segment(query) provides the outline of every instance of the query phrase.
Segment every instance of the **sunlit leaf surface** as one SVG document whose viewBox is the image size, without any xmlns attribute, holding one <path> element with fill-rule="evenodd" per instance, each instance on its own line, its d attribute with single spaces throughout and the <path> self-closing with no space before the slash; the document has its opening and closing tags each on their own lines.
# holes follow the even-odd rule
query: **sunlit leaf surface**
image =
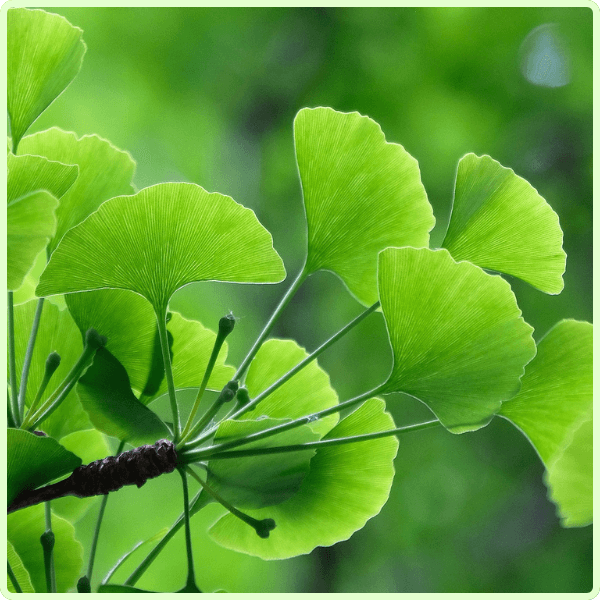
<svg viewBox="0 0 600 600">
<path fill-rule="evenodd" d="M 253 528 L 231 515 L 224 515 L 208 532 L 222 546 L 269 560 L 287 558 L 311 552 L 316 546 L 329 546 L 348 538 L 381 510 L 388 497 L 394 474 L 393 462 L 398 446 L 397 438 L 391 436 L 375 440 L 321 448 L 311 461 L 310 470 L 297 493 L 286 502 L 248 513 L 257 519 L 272 518 L 277 524 L 268 539 L 259 538 Z M 385 402 L 372 398 L 337 424 L 323 439 L 337 438 L 387 430 L 395 427 L 391 416 L 385 412 Z"/>
<path fill-rule="evenodd" d="M 55 127 L 29 136 L 23 139 L 19 148 L 21 153 L 25 153 L 44 156 L 53 161 L 77 165 L 79 169 L 79 175 L 75 183 L 61 198 L 56 214 L 58 222 L 56 232 L 49 246 L 49 253 L 53 251 L 63 236 L 70 228 L 79 223 L 98 208 L 102 202 L 117 195 L 133 193 L 131 182 L 135 168 L 135 163 L 129 154 L 118 149 L 109 142 L 96 135 L 86 135 L 80 138 L 73 133 Z"/>
<path fill-rule="evenodd" d="M 527 367 L 519 394 L 503 404 L 500 413 L 516 425 L 528 438 L 536 449 L 547 469 L 546 481 L 550 489 L 550 496 L 557 504 L 564 524 L 568 526 L 586 525 L 592 521 L 592 434 L 593 366 L 592 362 L 593 326 L 589 323 L 564 319 L 548 332 L 538 345 L 537 355 Z"/>
<path fill-rule="evenodd" d="M 306 272 L 311 273 L 321 269 L 331 270 L 343 280 L 353 295 L 366 306 L 377 302 L 377 253 L 388 246 L 428 246 L 429 232 L 436 223 L 421 180 L 417 161 L 398 144 L 387 142 L 379 125 L 369 118 L 356 113 L 340 113 L 329 108 L 301 109 L 294 121 L 296 153 L 308 226 L 308 254 Z"/>
<path fill-rule="evenodd" d="M 147 298 L 156 310 L 165 311 L 169 299 L 176 290 L 194 281 L 213 280 L 247 283 L 277 282 L 284 278 L 285 272 L 281 259 L 273 248 L 271 236 L 260 224 L 251 210 L 218 193 L 209 193 L 196 184 L 166 183 L 149 187 L 134 195 L 115 198 L 105 203 L 83 223 L 67 232 L 42 276 L 36 293 L 47 295 L 114 287 L 132 290 Z"/>
<path fill-rule="evenodd" d="M 557 215 L 548 204 L 529 183 L 488 156 L 479 157 L 473 154 L 468 154 L 459 161 L 451 220 L 443 244 L 456 260 L 467 260 L 481 267 L 519 277 L 542 291 L 552 294 L 559 294 L 564 286 L 562 276 L 565 270 L 566 255 L 562 248 L 563 235 Z"/>
<path fill-rule="evenodd" d="M 17 8 L 7 11 L 7 87 L 8 93 L 7 108 L 10 121 L 13 144 L 17 145 L 28 128 L 69 84 L 80 70 L 86 47 L 82 39 L 82 30 L 71 25 L 64 17 L 39 10 Z"/>
<path fill-rule="evenodd" d="M 23 563 L 10 542 L 7 542 L 7 560 L 23 593 L 34 593 L 34 591 L 29 574 L 25 568 Z M 9 576 L 8 579 L 8 591 L 15 593 L 16 591 Z"/>
<path fill-rule="evenodd" d="M 25 490 L 33 490 L 65 474 L 69 474 L 81 464 L 81 459 L 60 445 L 55 439 L 48 437 L 42 437 L 26 431 L 8 428 L 7 433 L 7 505 L 11 503 L 19 493 Z"/>
<path fill-rule="evenodd" d="M 511 398 L 518 390 L 525 365 L 536 355 L 531 327 L 524 322 L 509 284 L 499 276 L 489 275 L 469 262 L 455 262 L 446 250 L 391 248 L 379 254 L 379 281 L 381 302 L 394 355 L 393 370 L 384 387 L 384 393 L 399 391 L 410 394 L 427 404 L 446 428 L 455 433 L 477 429 L 487 424 L 500 407 L 502 401 Z"/>
</svg>

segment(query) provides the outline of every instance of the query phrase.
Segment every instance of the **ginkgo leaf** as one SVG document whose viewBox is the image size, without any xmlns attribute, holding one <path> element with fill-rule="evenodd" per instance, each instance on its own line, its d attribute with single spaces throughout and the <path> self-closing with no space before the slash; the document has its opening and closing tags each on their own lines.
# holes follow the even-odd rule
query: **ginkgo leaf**
<svg viewBox="0 0 600 600">
<path fill-rule="evenodd" d="M 294 419 L 329 408 L 338 403 L 338 395 L 331 386 L 328 374 L 318 365 L 317 361 L 313 361 L 267 397 L 242 417 L 255 419 L 262 415 L 277 419 Z M 246 377 L 245 384 L 252 398 L 256 397 L 308 356 L 308 353 L 293 340 L 270 339 L 263 344 L 251 364 Z M 336 413 L 310 424 L 311 428 L 324 436 L 338 421 L 338 414 Z"/>
<path fill-rule="evenodd" d="M 96 352 L 93 363 L 79 380 L 76 390 L 82 405 L 95 427 L 106 434 L 127 442 L 134 446 L 145 444 L 152 444 L 158 440 L 170 436 L 170 431 L 157 415 L 138 400 L 132 392 L 127 372 L 115 357 L 105 348 L 99 348 Z"/>
<path fill-rule="evenodd" d="M 38 436 L 27 431 L 8 428 L 7 433 L 7 502 L 9 506 L 21 491 L 35 489 L 65 474 L 70 473 L 81 464 L 81 459 L 63 447 L 54 438 Z"/>
<path fill-rule="evenodd" d="M 79 138 L 73 133 L 55 127 L 26 137 L 21 142 L 20 149 L 22 153 L 44 156 L 53 161 L 77 165 L 79 169 L 79 177 L 73 186 L 61 197 L 60 204 L 56 212 L 57 220 L 57 229 L 48 249 L 49 254 L 54 251 L 58 243 L 66 232 L 96 210 L 101 203 L 112 197 L 133 192 L 131 181 L 135 168 L 135 163 L 129 154 L 118 149 L 109 142 L 96 135 L 87 135 Z"/>
<path fill-rule="evenodd" d="M 550 496 L 557 504 L 565 525 L 570 526 L 586 525 L 592 520 L 592 427 L 591 422 L 593 394 L 593 326 L 589 323 L 563 319 L 539 341 L 536 357 L 527 365 L 520 392 L 508 402 L 503 403 L 499 414 L 512 422 L 525 434 L 537 451 L 547 470 L 546 481 L 550 489 Z"/>
<path fill-rule="evenodd" d="M 31 579 L 20 558 L 16 552 L 13 545 L 9 542 L 7 542 L 7 560 L 12 570 L 16 580 L 23 593 L 34 593 L 35 591 L 32 584 Z M 8 591 L 15 593 L 16 591 L 9 576 L 8 581 Z"/>
<path fill-rule="evenodd" d="M 54 234 L 56 227 L 55 211 L 58 205 L 58 200 L 46 191 L 40 190 L 29 193 L 15 200 L 7 205 L 7 286 L 9 290 L 17 290 L 21 285 L 25 277 L 32 267 L 38 254 L 46 247 L 49 241 Z"/>
<path fill-rule="evenodd" d="M 172 294 L 178 289 L 194 281 L 213 280 L 246 283 L 265 283 L 281 281 L 286 276 L 282 261 L 273 248 L 271 235 L 262 227 L 251 210 L 218 193 L 208 193 L 198 185 L 185 183 L 166 183 L 148 187 L 132 196 L 121 196 L 106 202 L 83 222 L 66 233 L 41 277 L 37 292 L 41 296 L 113 287 L 134 291 L 148 299 L 157 313 L 162 315 Z"/>
<path fill-rule="evenodd" d="M 82 39 L 82 30 L 71 25 L 64 17 L 41 10 L 33 10 L 22 8 L 14 8 L 7 11 L 7 108 L 10 121 L 13 147 L 17 146 L 25 132 L 38 117 L 70 83 L 80 70 L 86 47 Z"/>
<path fill-rule="evenodd" d="M 316 546 L 329 546 L 348 538 L 381 510 L 387 500 L 394 476 L 393 462 L 398 448 L 397 438 L 392 436 L 373 440 L 319 448 L 311 461 L 309 473 L 304 479 L 298 492 L 290 499 L 280 504 L 248 512 L 255 519 L 272 518 L 276 524 L 268 539 L 259 538 L 254 529 L 230 514 L 224 516 L 209 530 L 209 534 L 222 546 L 268 560 L 283 559 L 311 552 Z M 342 420 L 325 436 L 325 440 L 388 430 L 394 428 L 394 422 L 385 409 L 384 402 L 376 398 L 368 401 Z"/>
<path fill-rule="evenodd" d="M 7 536 L 29 574 L 34 588 L 37 593 L 43 593 L 47 592 L 43 553 L 40 542 L 40 536 L 46 529 L 44 511 L 44 506 L 41 504 L 11 513 L 7 518 Z M 83 565 L 83 548 L 81 544 L 75 537 L 75 530 L 72 524 L 52 513 L 52 528 L 55 538 L 53 553 L 57 593 L 63 593 L 69 591 L 75 584 L 81 573 Z"/>
<path fill-rule="evenodd" d="M 467 260 L 483 268 L 515 276 L 550 294 L 560 294 L 564 285 L 562 277 L 565 270 L 566 255 L 562 248 L 563 235 L 557 215 L 550 206 L 527 181 L 488 156 L 479 157 L 473 154 L 468 154 L 459 161 L 452 213 L 447 233 L 442 244 L 456 260 Z"/>
<path fill-rule="evenodd" d="M 394 356 L 392 372 L 382 389 L 382 393 L 403 392 L 420 399 L 434 412 L 444 426 L 454 433 L 475 430 L 487 424 L 503 402 L 518 392 L 525 365 L 535 356 L 535 344 L 531 334 L 533 330 L 523 319 L 509 284 L 499 276 L 486 274 L 482 269 L 468 262 L 455 262 L 447 250 L 437 250 L 406 248 L 390 248 L 381 253 L 379 259 L 379 288 L 382 307 Z"/>
<path fill-rule="evenodd" d="M 208 461 L 208 484 L 234 506 L 244 509 L 256 509 L 278 504 L 290 498 L 295 494 L 309 470 L 311 460 L 315 453 L 314 449 L 306 451 Z M 225 443 L 285 423 L 281 419 L 268 419 L 238 421 L 226 420 L 221 423 L 215 435 L 214 443 Z M 297 444 L 319 440 L 320 436 L 308 426 L 302 426 L 243 446 L 243 450 Z"/>
<path fill-rule="evenodd" d="M 29 372 L 26 394 L 26 406 L 29 406 L 37 393 L 44 376 L 47 357 L 52 352 L 57 352 L 62 359 L 41 398 L 43 403 L 65 378 L 80 356 L 83 349 L 82 336 L 67 310 L 61 310 L 49 302 L 45 302 L 43 308 Z M 39 427 L 49 435 L 57 439 L 74 431 L 91 428 L 90 422 L 75 393 L 71 391 L 61 404 Z M 15 346 L 17 382 L 20 389 L 23 362 L 38 301 L 34 300 L 14 307 L 15 330 Z"/>
<path fill-rule="evenodd" d="M 294 129 L 297 163 L 301 181 L 308 228 L 308 252 L 305 273 L 311 273 L 321 269 L 331 270 L 342 279 L 352 294 L 363 304 L 371 306 L 377 299 L 377 253 L 389 246 L 428 246 L 429 232 L 436 223 L 421 180 L 417 161 L 398 144 L 387 142 L 379 125 L 369 118 L 356 113 L 343 113 L 321 107 L 313 109 L 302 109 L 295 118 Z"/>
<path fill-rule="evenodd" d="M 78 165 L 72 165 L 50 160 L 41 156 L 29 155 L 22 155 L 16 156 L 9 152 L 7 159 L 8 174 L 7 179 L 7 199 L 9 203 L 26 194 L 40 190 L 45 190 L 59 200 L 75 182 L 79 173 Z"/>
</svg>

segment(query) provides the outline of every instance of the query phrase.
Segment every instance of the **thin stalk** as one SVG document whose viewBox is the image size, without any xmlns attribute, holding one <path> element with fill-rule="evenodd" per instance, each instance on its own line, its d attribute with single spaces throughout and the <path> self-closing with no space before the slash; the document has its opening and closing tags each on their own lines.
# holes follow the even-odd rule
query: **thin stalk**
<svg viewBox="0 0 600 600">
<path fill-rule="evenodd" d="M 123 585 L 134 586 L 169 542 L 184 524 L 185 515 L 182 513 L 175 522 L 171 528 L 125 581 Z M 203 491 L 202 488 L 189 505 L 190 514 L 194 514 L 202 507 L 196 507 L 202 495 Z M 206 493 L 203 497 L 206 498 Z"/>
<path fill-rule="evenodd" d="M 234 419 L 239 417 L 251 409 L 284 384 L 296 374 L 317 358 L 323 352 L 345 335 L 380 306 L 380 302 L 378 301 L 360 314 L 327 340 L 302 361 L 247 404 L 241 407 L 232 414 L 227 415 L 227 419 Z M 195 447 L 201 444 L 215 432 L 213 428 L 189 444 L 189 447 Z M 194 428 L 194 431 L 187 436 L 188 440 L 198 428 Z"/>
<path fill-rule="evenodd" d="M 156 311 L 159 335 L 161 346 L 164 366 L 173 420 L 174 441 L 178 441 L 180 434 L 180 421 L 178 407 L 176 397 L 171 363 L 166 325 L 166 309 L 161 311 Z"/>
<path fill-rule="evenodd" d="M 90 556 L 86 574 L 89 581 L 91 583 L 94 562 L 96 553 L 100 530 L 108 499 L 109 493 L 103 496 L 100 507 L 96 523 L 90 550 Z M 126 441 L 121 441 L 118 448 L 115 456 L 118 456 L 122 451 Z"/>
<path fill-rule="evenodd" d="M 9 371 L 11 394 L 11 405 L 12 419 L 16 426 L 20 426 L 21 424 L 18 400 L 18 392 L 16 372 L 16 359 L 15 346 L 14 323 L 14 310 L 13 291 L 8 291 L 8 335 Z"/>
<path fill-rule="evenodd" d="M 203 395 L 206 389 L 207 385 L 220 351 L 225 340 L 228 335 L 232 330 L 235 322 L 234 318 L 228 316 L 222 318 L 219 322 L 219 327 L 211 355 L 209 360 L 198 392 L 194 404 L 181 435 L 184 440 L 191 428 Z M 213 415 L 203 417 L 202 422 L 208 422 L 218 410 L 219 406 Z"/>
<path fill-rule="evenodd" d="M 238 369 L 233 378 L 234 380 L 239 381 L 245 372 L 266 338 L 269 334 L 277 319 L 305 280 L 307 276 L 304 266 L 300 273 L 294 281 L 272 314 L 270 318 L 252 347 Z"/>
<path fill-rule="evenodd" d="M 201 451 L 184 455 L 182 460 L 193 462 L 207 459 L 214 460 L 284 453 L 305 450 L 319 449 L 328 446 L 333 446 L 372 440 L 426 429 L 437 426 L 441 423 L 437 420 L 425 422 L 373 433 L 364 434 L 342 438 L 336 438 L 285 446 L 265 448 L 260 448 L 244 450 L 233 450 L 211 454 Z"/>
<path fill-rule="evenodd" d="M 189 467 L 185 468 L 211 496 L 224 507 L 235 516 L 249 525 L 254 528 L 260 538 L 268 538 L 271 530 L 275 528 L 275 523 L 273 519 L 266 519 L 258 520 L 244 513 L 236 508 L 224 499 L 203 480 Z"/>
<path fill-rule="evenodd" d="M 189 495 L 187 479 L 187 475 L 183 469 L 178 469 L 179 472 L 182 479 L 184 506 L 184 520 L 186 544 L 187 559 L 188 567 L 187 582 L 186 587 L 195 586 L 195 578 L 193 556 L 191 537 L 189 501 Z"/>
<path fill-rule="evenodd" d="M 298 418 L 292 421 L 249 435 L 244 438 L 233 440 L 229 442 L 208 447 L 199 452 L 203 457 L 208 450 L 212 453 L 228 450 L 232 448 L 272 436 L 283 432 L 315 421 L 329 415 L 368 400 L 382 391 L 383 385 L 358 396 L 313 414 Z M 202 443 L 202 439 L 185 444 L 178 452 L 195 457 L 199 453 L 189 453 L 189 451 Z"/>
<path fill-rule="evenodd" d="M 46 579 L 46 587 L 48 593 L 56 593 L 56 583 L 53 551 L 55 540 L 54 533 L 52 532 L 51 517 L 51 509 L 50 502 L 45 502 L 45 525 L 46 529 L 40 539 L 43 548 L 45 575 Z"/>
<path fill-rule="evenodd" d="M 44 375 L 37 392 L 36 395 L 29 408 L 29 414 L 34 415 L 37 410 L 42 397 L 52 376 L 60 364 L 60 356 L 55 352 L 51 352 L 46 361 Z"/>
<path fill-rule="evenodd" d="M 26 394 L 27 382 L 38 330 L 44 303 L 44 298 L 39 298 L 37 304 L 30 335 L 23 364 L 18 397 L 19 417 L 22 422 L 24 415 Z"/>
<path fill-rule="evenodd" d="M 7 572 L 16 593 L 22 593 L 22 589 L 16 578 L 8 560 L 7 561 Z"/>
</svg>

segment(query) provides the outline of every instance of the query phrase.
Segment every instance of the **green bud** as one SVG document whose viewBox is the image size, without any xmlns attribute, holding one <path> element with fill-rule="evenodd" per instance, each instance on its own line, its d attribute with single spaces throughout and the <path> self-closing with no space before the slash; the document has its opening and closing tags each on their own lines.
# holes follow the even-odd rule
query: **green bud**
<svg viewBox="0 0 600 600">
<path fill-rule="evenodd" d="M 271 530 L 275 529 L 276 525 L 275 520 L 268 518 L 256 522 L 255 529 L 258 536 L 264 539 L 268 538 Z"/>
<path fill-rule="evenodd" d="M 220 394 L 217 401 L 221 403 L 225 403 L 231 401 L 235 397 L 238 390 L 239 385 L 237 381 L 231 380 L 225 385 Z"/>
<path fill-rule="evenodd" d="M 49 553 L 54 547 L 55 541 L 55 537 L 53 531 L 45 531 L 40 537 L 40 541 L 44 550 Z"/>
<path fill-rule="evenodd" d="M 219 334 L 224 337 L 228 335 L 233 331 L 235 324 L 236 319 L 232 313 L 230 313 L 219 320 Z"/>
<path fill-rule="evenodd" d="M 59 366 L 61 361 L 60 355 L 56 352 L 51 352 L 48 356 L 45 365 L 46 376 L 49 377 L 54 373 Z"/>
<path fill-rule="evenodd" d="M 107 339 L 105 336 L 101 335 L 94 329 L 91 328 L 86 331 L 85 338 L 85 346 L 95 350 L 106 345 Z"/>
<path fill-rule="evenodd" d="M 77 589 L 78 593 L 91 593 L 91 587 L 90 582 L 87 576 L 84 575 L 78 580 L 77 585 Z"/>
<path fill-rule="evenodd" d="M 238 402 L 240 406 L 246 406 L 250 401 L 249 393 L 246 387 L 242 387 L 238 389 L 236 397 Z"/>
</svg>

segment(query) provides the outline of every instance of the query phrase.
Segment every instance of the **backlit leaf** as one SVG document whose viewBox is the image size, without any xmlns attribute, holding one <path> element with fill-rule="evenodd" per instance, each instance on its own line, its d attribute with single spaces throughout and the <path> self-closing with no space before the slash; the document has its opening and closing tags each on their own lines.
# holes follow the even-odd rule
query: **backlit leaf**
<svg viewBox="0 0 600 600">
<path fill-rule="evenodd" d="M 562 276 L 565 270 L 566 255 L 562 248 L 563 235 L 557 215 L 548 204 L 529 183 L 488 156 L 479 157 L 473 154 L 468 154 L 459 161 L 451 220 L 443 244 L 456 260 L 467 260 L 481 267 L 518 277 L 546 293 L 559 294 L 564 286 Z"/>
<path fill-rule="evenodd" d="M 302 109 L 295 118 L 294 129 L 297 162 L 301 181 L 308 228 L 308 254 L 306 272 L 311 273 L 321 269 L 331 270 L 342 279 L 352 294 L 363 304 L 371 306 L 377 299 L 377 253 L 389 246 L 428 246 L 429 232 L 436 223 L 421 180 L 417 161 L 398 144 L 387 142 L 379 125 L 369 118 L 356 113 L 342 113 L 323 107 L 312 109 Z"/>
<path fill-rule="evenodd" d="M 23 563 L 10 542 L 7 542 L 7 560 L 20 587 L 23 593 L 33 593 L 34 591 L 29 574 L 25 568 Z M 16 591 L 9 576 L 8 581 L 8 591 L 15 593 Z"/>
<path fill-rule="evenodd" d="M 487 424 L 503 402 L 518 392 L 525 365 L 536 355 L 531 327 L 524 322 L 509 284 L 499 276 L 486 274 L 482 269 L 468 262 L 456 262 L 446 250 L 391 248 L 381 252 L 379 260 L 379 286 L 381 302 L 394 355 L 393 369 L 382 393 L 403 392 L 420 399 L 434 412 L 444 426 L 454 433 L 475 430 Z"/>
</svg>

